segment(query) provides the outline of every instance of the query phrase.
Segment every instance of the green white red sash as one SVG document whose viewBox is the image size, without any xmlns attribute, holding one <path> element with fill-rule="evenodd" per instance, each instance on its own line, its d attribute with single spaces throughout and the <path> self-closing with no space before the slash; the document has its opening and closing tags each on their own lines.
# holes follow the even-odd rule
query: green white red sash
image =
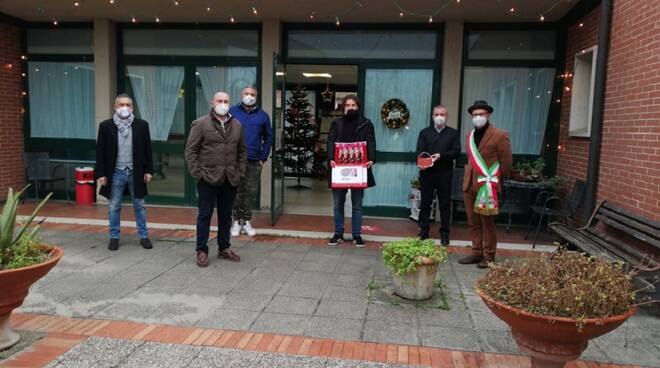
<svg viewBox="0 0 660 368">
<path fill-rule="evenodd" d="M 500 171 L 500 162 L 496 161 L 492 166 L 488 167 L 485 161 L 479 152 L 474 139 L 474 134 L 475 130 L 472 130 L 467 137 L 467 155 L 473 168 L 478 171 L 478 181 L 480 187 L 477 193 L 474 205 L 474 212 L 481 215 L 490 216 L 498 215 L 499 210 L 497 194 L 497 185 L 499 181 Z"/>
</svg>

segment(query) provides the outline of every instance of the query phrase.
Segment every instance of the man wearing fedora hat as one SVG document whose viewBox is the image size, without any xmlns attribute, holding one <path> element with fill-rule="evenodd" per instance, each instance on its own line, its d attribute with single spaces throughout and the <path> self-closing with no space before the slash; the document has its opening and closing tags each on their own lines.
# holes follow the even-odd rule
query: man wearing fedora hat
<svg viewBox="0 0 660 368">
<path fill-rule="evenodd" d="M 510 176 L 512 161 L 511 145 L 508 133 L 491 125 L 490 120 L 493 109 L 486 101 L 477 100 L 468 109 L 475 128 L 467 134 L 466 149 L 468 161 L 465 166 L 463 183 L 464 199 L 472 243 L 472 254 L 459 259 L 460 264 L 476 264 L 480 268 L 487 268 L 489 263 L 495 261 L 497 242 L 495 220 L 499 210 L 498 192 L 501 192 L 502 181 Z"/>
</svg>

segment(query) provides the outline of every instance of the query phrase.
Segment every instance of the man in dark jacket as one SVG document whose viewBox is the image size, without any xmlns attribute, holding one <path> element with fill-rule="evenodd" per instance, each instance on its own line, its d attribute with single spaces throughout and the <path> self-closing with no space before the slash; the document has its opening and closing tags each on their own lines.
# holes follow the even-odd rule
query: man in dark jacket
<svg viewBox="0 0 660 368">
<path fill-rule="evenodd" d="M 247 154 L 243 130 L 240 122 L 229 113 L 229 95 L 224 92 L 217 92 L 211 102 L 212 109 L 209 114 L 198 119 L 192 123 L 191 130 L 185 147 L 185 159 L 191 175 L 197 180 L 198 208 L 196 249 L 197 253 L 197 266 L 202 267 L 208 267 L 208 242 L 211 220 L 216 204 L 218 208 L 218 231 L 217 242 L 219 250 L 218 257 L 236 262 L 240 262 L 240 257 L 230 249 L 230 229 L 232 209 L 237 187 L 246 174 Z"/>
<path fill-rule="evenodd" d="M 327 149 L 330 165 L 334 168 L 335 143 L 367 142 L 367 149 L 368 187 L 375 187 L 375 180 L 371 168 L 375 161 L 376 149 L 375 131 L 372 122 L 359 113 L 360 101 L 356 95 L 347 95 L 342 100 L 343 116 L 333 121 L 330 127 L 327 142 Z M 348 189 L 332 189 L 335 232 L 328 244 L 334 246 L 343 241 L 344 225 L 344 206 Z M 364 189 L 350 189 L 352 206 L 352 238 L 356 247 L 364 247 L 365 244 L 361 236 L 362 212 L 362 203 L 364 195 Z M 329 175 L 329 184 L 332 179 Z"/>
<path fill-rule="evenodd" d="M 113 251 L 118 249 L 119 245 L 121 205 L 123 194 L 131 193 L 140 242 L 144 249 L 152 249 L 152 244 L 148 237 L 144 197 L 147 193 L 147 184 L 152 180 L 153 168 L 152 149 L 148 122 L 134 117 L 133 112 L 133 101 L 127 94 L 119 94 L 115 100 L 115 111 L 113 118 L 102 122 L 99 127 L 96 151 L 96 165 L 95 174 L 97 181 L 101 186 L 100 194 L 109 199 L 108 211 L 110 240 L 109 249 Z"/>
<path fill-rule="evenodd" d="M 418 224 L 420 228 L 419 238 L 425 239 L 429 238 L 430 227 L 429 218 L 434 195 L 435 194 L 440 212 L 441 222 L 440 232 L 441 244 L 445 246 L 449 246 L 449 231 L 451 211 L 452 176 L 454 165 L 454 161 L 460 155 L 460 142 L 458 130 L 446 126 L 448 115 L 445 106 L 439 105 L 434 107 L 432 116 L 433 126 L 425 128 L 420 132 L 417 144 L 417 155 L 426 152 L 434 159 L 433 167 L 425 168 L 420 167 L 420 180 L 421 202 Z"/>
</svg>

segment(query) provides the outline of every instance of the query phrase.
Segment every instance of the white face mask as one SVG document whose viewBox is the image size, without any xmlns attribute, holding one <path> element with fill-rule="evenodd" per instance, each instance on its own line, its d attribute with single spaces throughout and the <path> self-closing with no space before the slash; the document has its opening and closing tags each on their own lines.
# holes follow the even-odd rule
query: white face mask
<svg viewBox="0 0 660 368">
<path fill-rule="evenodd" d="M 488 120 L 485 116 L 476 116 L 472 118 L 472 121 L 474 125 L 476 128 L 480 128 L 486 124 Z"/>
<path fill-rule="evenodd" d="M 446 122 L 446 118 L 444 116 L 438 115 L 433 117 L 433 120 L 436 127 L 440 127 L 444 126 Z"/>
<path fill-rule="evenodd" d="M 221 104 L 216 104 L 213 109 L 216 114 L 223 116 L 227 114 L 229 110 L 229 106 L 228 104 L 220 103 Z"/>
<path fill-rule="evenodd" d="M 126 106 L 124 106 L 117 108 L 115 111 L 116 113 L 120 118 L 125 119 L 129 117 L 132 113 L 132 109 L 130 107 Z"/>
<path fill-rule="evenodd" d="M 250 95 L 244 95 L 242 99 L 242 103 L 247 106 L 253 106 L 256 102 L 256 98 Z"/>
</svg>

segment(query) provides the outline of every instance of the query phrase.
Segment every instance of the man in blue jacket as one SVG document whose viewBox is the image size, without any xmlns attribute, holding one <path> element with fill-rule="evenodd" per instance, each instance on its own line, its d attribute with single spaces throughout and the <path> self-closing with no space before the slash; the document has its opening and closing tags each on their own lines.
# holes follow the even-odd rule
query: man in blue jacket
<svg viewBox="0 0 660 368">
<path fill-rule="evenodd" d="M 233 224 L 231 228 L 231 236 L 238 236 L 242 231 L 249 236 L 255 236 L 257 231 L 251 226 L 252 208 L 256 194 L 260 186 L 260 176 L 263 165 L 269 157 L 273 139 L 272 129 L 269 115 L 256 105 L 258 91 L 252 86 L 246 86 L 241 92 L 241 102 L 230 109 L 230 114 L 241 123 L 244 133 L 248 160 L 246 174 L 238 187 L 233 209 Z"/>
</svg>

